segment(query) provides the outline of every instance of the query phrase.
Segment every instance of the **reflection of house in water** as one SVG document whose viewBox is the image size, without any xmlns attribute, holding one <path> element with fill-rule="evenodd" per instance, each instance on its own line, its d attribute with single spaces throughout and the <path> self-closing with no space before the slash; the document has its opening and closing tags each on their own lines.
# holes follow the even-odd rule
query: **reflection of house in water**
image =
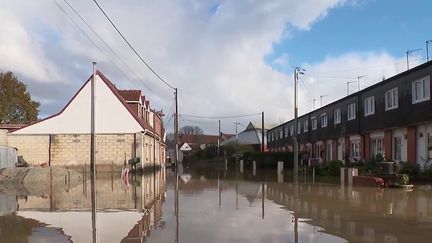
<svg viewBox="0 0 432 243">
<path fill-rule="evenodd" d="M 126 184 L 119 178 L 119 174 L 99 174 L 96 183 L 97 198 L 96 227 L 98 242 L 141 242 L 148 236 L 151 229 L 159 225 L 162 217 L 162 204 L 165 200 L 166 183 L 165 169 L 151 173 L 142 175 Z M 33 220 L 61 229 L 64 234 L 70 236 L 73 242 L 92 242 L 92 221 L 90 181 L 88 180 L 81 185 L 61 191 L 54 188 L 52 194 L 44 197 L 29 196 L 17 199 L 13 196 L 8 198 L 0 207 L 7 209 L 13 207 L 19 209 L 15 216 L 28 220 Z M 35 234 L 30 232 L 29 237 Z"/>
<path fill-rule="evenodd" d="M 431 195 L 424 195 L 420 192 L 408 192 L 397 190 L 366 188 L 352 189 L 328 185 L 313 186 L 309 185 L 298 185 L 298 197 L 293 184 L 268 184 L 266 194 L 268 199 L 272 200 L 276 203 L 285 206 L 287 210 L 293 211 L 297 217 L 312 219 L 307 223 L 323 227 L 323 232 L 338 236 L 354 242 L 386 242 L 390 243 L 413 242 L 429 242 L 431 238 L 432 222 Z"/>
</svg>

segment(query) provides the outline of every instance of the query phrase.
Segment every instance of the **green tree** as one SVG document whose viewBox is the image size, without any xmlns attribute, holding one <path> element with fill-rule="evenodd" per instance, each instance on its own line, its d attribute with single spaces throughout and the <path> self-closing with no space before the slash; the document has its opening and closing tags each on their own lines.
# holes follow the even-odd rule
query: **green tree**
<svg viewBox="0 0 432 243">
<path fill-rule="evenodd" d="M 28 123 L 36 121 L 38 115 L 40 103 L 32 100 L 30 95 L 26 88 L 26 85 L 19 81 L 15 75 L 11 72 L 4 73 L 0 73 L 0 123 Z"/>
</svg>

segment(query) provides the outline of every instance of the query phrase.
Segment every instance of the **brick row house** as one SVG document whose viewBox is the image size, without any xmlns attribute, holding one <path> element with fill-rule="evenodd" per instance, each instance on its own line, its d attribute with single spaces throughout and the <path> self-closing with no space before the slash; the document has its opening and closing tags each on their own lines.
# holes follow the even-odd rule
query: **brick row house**
<svg viewBox="0 0 432 243">
<path fill-rule="evenodd" d="M 123 167 L 130 159 L 140 158 L 140 168 L 165 164 L 165 131 L 162 120 L 163 113 L 150 108 L 150 103 L 142 94 L 140 90 L 119 90 L 98 70 L 95 77 L 95 123 L 96 145 L 96 165 L 100 167 L 109 166 Z M 89 164 L 90 142 L 91 92 L 91 76 L 60 112 L 32 124 L 8 133 L 6 139 L 7 145 L 18 148 L 18 153 L 31 164 L 35 165 L 45 163 L 52 165 L 69 166 Z"/>
<path fill-rule="evenodd" d="M 374 155 L 381 154 L 387 158 L 396 161 L 407 161 L 417 164 L 422 167 L 432 158 L 432 112 L 431 87 L 432 61 L 426 63 L 382 81 L 376 84 L 299 117 L 298 122 L 298 130 L 294 132 L 294 119 L 269 130 L 268 143 L 270 151 L 289 151 L 293 149 L 294 135 L 297 136 L 300 151 L 309 151 L 309 157 L 324 162 L 331 160 L 354 161 L 367 160 Z"/>
</svg>

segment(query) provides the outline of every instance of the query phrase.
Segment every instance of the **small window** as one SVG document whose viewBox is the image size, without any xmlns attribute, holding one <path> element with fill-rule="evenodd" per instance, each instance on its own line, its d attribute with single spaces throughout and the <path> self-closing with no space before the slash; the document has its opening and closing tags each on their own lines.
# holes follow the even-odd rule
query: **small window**
<svg viewBox="0 0 432 243">
<path fill-rule="evenodd" d="M 294 134 L 294 127 L 292 126 L 290 126 L 290 136 L 293 136 Z"/>
<path fill-rule="evenodd" d="M 334 124 L 338 124 L 341 123 L 341 110 L 342 109 L 338 108 L 334 110 Z"/>
<path fill-rule="evenodd" d="M 320 115 L 320 120 L 321 126 L 322 128 L 327 127 L 328 122 L 328 118 L 326 113 Z"/>
<path fill-rule="evenodd" d="M 398 88 L 393 88 L 393 89 L 386 91 L 385 96 L 385 111 L 390 110 L 398 108 Z"/>
<path fill-rule="evenodd" d="M 298 122 L 297 127 L 297 134 L 300 134 L 301 132 L 301 124 L 302 123 Z"/>
<path fill-rule="evenodd" d="M 400 161 L 402 156 L 401 157 L 402 151 L 402 138 L 400 137 L 394 137 L 394 160 L 399 161 Z"/>
<path fill-rule="evenodd" d="M 375 107 L 374 96 L 370 97 L 369 97 L 364 100 L 364 116 L 374 115 L 373 114 L 375 113 Z"/>
<path fill-rule="evenodd" d="M 355 103 L 353 103 L 349 105 L 348 106 L 347 118 L 348 122 L 350 120 L 354 120 L 356 117 L 356 108 Z"/>
<path fill-rule="evenodd" d="M 316 130 L 317 128 L 317 118 L 316 117 L 312 117 L 311 120 L 312 126 L 312 130 Z"/>
<path fill-rule="evenodd" d="M 304 127 L 303 125 L 304 131 L 304 132 L 308 132 L 308 120 L 305 120 L 304 123 Z"/>
<path fill-rule="evenodd" d="M 283 130 L 281 128 L 280 132 L 279 130 L 280 136 L 279 136 L 282 140 L 283 136 Z"/>
<path fill-rule="evenodd" d="M 288 137 L 289 135 L 289 129 L 287 125 L 284 130 L 285 130 L 285 137 Z"/>
<path fill-rule="evenodd" d="M 423 78 L 412 82 L 412 102 L 413 104 L 418 103 L 425 101 L 430 100 L 430 76 L 428 76 Z"/>
</svg>

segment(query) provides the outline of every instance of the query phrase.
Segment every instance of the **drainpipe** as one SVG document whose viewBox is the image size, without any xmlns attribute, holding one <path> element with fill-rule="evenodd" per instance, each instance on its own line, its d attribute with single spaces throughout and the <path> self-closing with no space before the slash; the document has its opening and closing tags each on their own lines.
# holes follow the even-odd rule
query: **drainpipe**
<svg viewBox="0 0 432 243">
<path fill-rule="evenodd" d="M 143 170 L 144 166 L 144 162 L 145 161 L 144 159 L 145 157 L 144 154 L 145 156 L 144 151 L 145 153 L 144 147 L 145 143 L 144 145 L 145 142 L 144 137 L 147 131 L 145 130 L 141 132 L 141 169 Z"/>
</svg>

